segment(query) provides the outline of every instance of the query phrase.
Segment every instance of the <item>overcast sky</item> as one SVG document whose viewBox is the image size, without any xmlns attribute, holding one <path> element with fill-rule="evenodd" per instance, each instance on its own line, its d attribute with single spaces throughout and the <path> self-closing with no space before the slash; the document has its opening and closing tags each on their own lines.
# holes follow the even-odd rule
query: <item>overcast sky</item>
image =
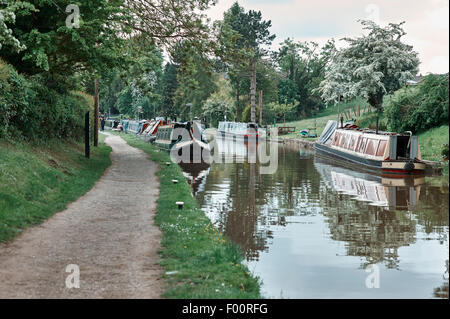
<svg viewBox="0 0 450 319">
<path fill-rule="evenodd" d="M 371 19 L 383 25 L 391 22 L 398 23 L 405 20 L 404 30 L 408 33 L 404 38 L 404 42 L 413 46 L 418 53 L 421 61 L 420 70 L 421 74 L 434 73 L 445 73 L 449 71 L 449 0 L 303 0 L 238 0 L 239 4 L 247 10 L 261 10 L 264 20 L 272 20 L 271 32 L 277 35 L 274 44 L 274 49 L 285 39 L 289 37 L 301 41 L 315 41 L 322 45 L 330 38 L 339 39 L 346 36 L 357 36 L 362 34 L 361 25 L 356 21 L 360 19 Z M 213 20 L 223 19 L 223 12 L 229 9 L 236 0 L 218 0 L 218 4 L 206 13 Z"/>
</svg>

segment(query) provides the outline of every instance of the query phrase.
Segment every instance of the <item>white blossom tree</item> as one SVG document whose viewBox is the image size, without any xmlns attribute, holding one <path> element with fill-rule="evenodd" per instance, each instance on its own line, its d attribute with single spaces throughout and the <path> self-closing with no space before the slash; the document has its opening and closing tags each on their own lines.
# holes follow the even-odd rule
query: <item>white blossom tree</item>
<svg viewBox="0 0 450 319">
<path fill-rule="evenodd" d="M 16 11 L 30 11 L 35 9 L 31 4 L 27 2 L 8 0 L 0 0 L 0 51 L 4 45 L 9 45 L 14 51 L 19 52 L 25 49 L 25 46 L 14 36 L 10 26 L 14 24 L 16 19 Z"/>
<path fill-rule="evenodd" d="M 349 45 L 341 50 L 336 50 L 330 66 L 317 90 L 321 93 L 322 98 L 328 103 L 336 102 L 343 98 L 347 100 L 357 97 L 364 97 L 370 105 L 381 111 L 382 107 L 383 97 L 405 85 L 418 71 L 419 60 L 418 55 L 411 46 L 401 42 L 401 38 L 406 34 L 402 28 L 404 22 L 397 24 L 390 23 L 387 27 L 380 27 L 372 21 L 362 20 L 363 29 L 368 31 L 367 35 L 355 38 L 343 38 Z"/>
</svg>

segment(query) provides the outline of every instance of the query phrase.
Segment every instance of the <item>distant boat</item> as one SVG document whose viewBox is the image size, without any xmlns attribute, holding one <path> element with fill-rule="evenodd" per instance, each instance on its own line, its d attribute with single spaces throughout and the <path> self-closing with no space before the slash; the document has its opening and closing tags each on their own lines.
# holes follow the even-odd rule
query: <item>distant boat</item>
<svg viewBox="0 0 450 319">
<path fill-rule="evenodd" d="M 319 139 L 314 145 L 317 154 L 331 158 L 337 161 L 346 161 L 360 166 L 366 169 L 384 174 L 424 174 L 426 165 L 421 159 L 418 137 L 411 134 L 403 134 L 391 132 L 378 132 L 368 129 L 362 129 L 353 124 L 348 124 L 338 129 L 338 121 L 329 121 Z"/>
<path fill-rule="evenodd" d="M 226 122 L 225 122 L 219 122 L 218 128 L 216 133 L 217 137 L 240 140 L 247 142 L 250 140 L 258 141 L 258 125 L 255 123 Z"/>
</svg>

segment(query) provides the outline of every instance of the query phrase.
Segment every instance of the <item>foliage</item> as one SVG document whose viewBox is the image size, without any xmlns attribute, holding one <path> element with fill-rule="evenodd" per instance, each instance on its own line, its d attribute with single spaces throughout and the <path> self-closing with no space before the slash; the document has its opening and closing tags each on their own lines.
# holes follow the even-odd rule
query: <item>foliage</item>
<svg viewBox="0 0 450 319">
<path fill-rule="evenodd" d="M 449 81 L 448 74 L 444 75 L 431 75 L 425 76 L 420 84 L 416 86 L 402 88 L 386 98 L 384 106 L 389 130 L 401 132 L 406 131 L 411 131 L 414 133 L 421 132 L 431 128 L 439 126 L 448 122 L 449 108 Z"/>
<path fill-rule="evenodd" d="M 225 120 L 225 116 L 229 120 L 233 119 L 234 113 L 234 102 L 231 93 L 232 90 L 229 82 L 223 78 L 219 76 L 216 83 L 218 90 L 212 94 L 206 101 L 203 107 L 203 117 L 206 118 L 210 125 L 214 127 L 217 127 L 219 121 Z"/>
<path fill-rule="evenodd" d="M 275 35 L 270 34 L 271 21 L 262 20 L 262 15 L 260 11 L 249 10 L 247 13 L 236 1 L 229 10 L 224 13 L 224 19 L 219 25 L 220 32 L 218 38 L 219 45 L 222 49 L 222 53 L 221 58 L 229 73 L 232 86 L 235 92 L 236 100 L 236 119 L 239 120 L 242 106 L 240 99 L 242 92 L 242 83 L 245 78 L 250 78 L 250 104 L 253 112 L 255 111 L 257 83 L 257 63 L 269 52 L 264 48 L 270 45 L 274 39 Z"/>
<path fill-rule="evenodd" d="M 127 63 L 129 57 L 125 53 L 127 40 L 125 35 L 130 33 L 131 29 L 126 26 L 132 17 L 123 0 L 96 0 L 77 2 L 80 13 L 79 28 L 65 22 L 70 16 L 61 9 L 66 7 L 67 3 L 62 0 L 43 1 L 39 0 L 30 0 L 22 2 L 29 4 L 16 12 L 15 22 L 10 27 L 12 34 L 25 47 L 18 55 L 12 46 L 6 45 L 0 51 L 3 58 L 21 73 L 34 74 L 45 72 L 67 76 L 72 75 L 76 72 L 91 72 L 105 70 Z"/>
<path fill-rule="evenodd" d="M 364 114 L 359 118 L 357 120 L 355 124 L 362 128 L 367 128 L 376 129 L 377 112 L 375 111 L 373 112 L 369 112 Z M 377 117 L 379 117 L 378 129 L 382 131 L 387 130 L 386 117 L 381 114 L 382 115 Z"/>
<path fill-rule="evenodd" d="M 442 157 L 444 160 L 448 160 L 449 158 L 449 145 L 450 144 L 446 143 L 444 144 L 443 144 L 441 152 Z"/>
<path fill-rule="evenodd" d="M 45 83 L 45 76 L 40 76 L 28 79 L 18 74 L 16 70 L 10 66 L 0 61 L 0 87 L 2 94 L 0 94 L 0 136 L 23 137 L 30 139 L 75 138 L 79 138 L 83 135 L 84 121 L 84 113 L 92 107 L 92 101 L 83 94 L 76 92 L 70 92 L 63 94 L 59 93 L 57 88 L 51 88 L 41 83 Z"/>
<path fill-rule="evenodd" d="M 274 123 L 275 120 L 278 123 L 289 121 L 297 120 L 296 111 L 296 107 L 299 103 L 295 100 L 291 103 L 282 103 L 272 102 L 264 105 L 263 110 L 263 123 L 270 124 Z"/>
<path fill-rule="evenodd" d="M 368 34 L 357 38 L 343 38 L 349 46 L 333 53 L 332 63 L 325 75 L 325 79 L 321 82 L 318 90 L 325 101 L 329 103 L 334 103 L 342 98 L 346 100 L 358 97 L 364 97 L 372 107 L 381 109 L 384 95 L 392 92 L 403 86 L 418 70 L 419 60 L 412 47 L 401 42 L 401 38 L 406 34 L 402 28 L 403 23 L 395 24 L 391 23 L 386 27 L 381 27 L 370 21 L 361 21 L 364 30 L 368 30 Z"/>
<path fill-rule="evenodd" d="M 199 48 L 191 42 L 185 40 L 179 42 L 171 51 L 171 56 L 173 61 L 177 66 L 177 80 L 178 84 L 173 101 L 176 109 L 175 113 L 184 120 L 188 120 L 191 113 L 193 117 L 201 115 L 203 105 L 208 98 L 216 89 L 214 81 L 213 72 L 214 62 L 206 55 L 204 50 L 198 51 Z"/>
<path fill-rule="evenodd" d="M 313 91 L 324 78 L 324 75 L 330 63 L 331 56 L 335 49 L 334 40 L 330 40 L 319 50 L 318 44 L 314 42 L 295 42 L 289 38 L 282 43 L 281 48 L 273 54 L 273 58 L 278 64 L 285 77 L 278 82 L 279 96 L 279 103 L 292 103 L 296 100 L 301 102 L 296 104 L 296 112 L 298 116 L 303 116 L 312 115 L 323 109 L 325 105 L 319 96 Z"/>
<path fill-rule="evenodd" d="M 27 48 L 14 36 L 12 31 L 8 24 L 11 25 L 15 23 L 16 17 L 16 13 L 30 12 L 34 10 L 34 6 L 27 2 L 7 0 L 0 0 L 0 51 L 3 45 L 9 46 L 13 51 L 17 53 Z"/>
</svg>

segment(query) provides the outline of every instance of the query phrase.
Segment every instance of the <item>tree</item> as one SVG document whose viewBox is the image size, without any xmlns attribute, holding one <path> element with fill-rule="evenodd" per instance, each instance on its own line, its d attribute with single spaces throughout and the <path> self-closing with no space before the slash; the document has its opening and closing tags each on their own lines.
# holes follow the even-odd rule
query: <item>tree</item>
<svg viewBox="0 0 450 319">
<path fill-rule="evenodd" d="M 26 47 L 14 36 L 12 31 L 8 24 L 12 26 L 15 22 L 17 13 L 21 13 L 34 11 L 34 7 L 31 3 L 27 2 L 17 2 L 10 0 L 0 0 L 0 50 L 5 45 L 9 46 L 13 51 L 17 53 L 24 50 Z"/>
<path fill-rule="evenodd" d="M 129 57 L 125 54 L 127 39 L 123 36 L 133 31 L 125 25 L 132 18 L 129 11 L 124 5 L 126 0 L 92 0 L 79 3 L 80 19 L 79 28 L 66 24 L 67 15 L 62 8 L 66 8 L 67 2 L 60 0 L 44 1 L 28 0 L 28 6 L 23 5 L 16 12 L 15 22 L 10 25 L 12 35 L 20 42 L 22 49 L 19 53 L 10 45 L 3 46 L 0 53 L 5 60 L 16 67 L 20 72 L 30 74 L 45 73 L 66 78 L 78 72 L 89 72 L 107 70 L 130 62 Z"/>
<path fill-rule="evenodd" d="M 330 69 L 326 72 L 325 79 L 321 82 L 318 90 L 325 102 L 336 102 L 342 98 L 349 99 L 360 96 L 366 99 L 368 103 L 379 111 L 382 110 L 383 97 L 401 87 L 418 72 L 419 60 L 412 47 L 401 42 L 401 38 L 406 34 L 402 28 L 404 22 L 397 24 L 390 23 L 387 27 L 380 27 L 372 21 L 360 21 L 364 30 L 368 30 L 368 34 L 354 39 L 348 38 L 343 38 L 349 46 L 335 52 Z"/>
<path fill-rule="evenodd" d="M 224 120 L 225 118 L 230 119 L 234 114 L 233 99 L 231 93 L 231 86 L 228 81 L 218 75 L 217 83 L 216 87 L 218 88 L 206 101 L 202 109 L 203 113 L 201 114 L 208 120 L 212 126 L 217 126 L 218 122 Z"/>
<path fill-rule="evenodd" d="M 334 40 L 330 40 L 319 50 L 318 44 L 314 42 L 295 42 L 290 39 L 283 41 L 281 48 L 273 56 L 285 78 L 279 82 L 279 104 L 292 103 L 297 100 L 296 110 L 298 115 L 310 115 L 324 107 L 324 104 L 319 96 L 313 93 L 313 91 L 323 79 L 330 61 L 331 52 L 335 49 Z"/>
<path fill-rule="evenodd" d="M 271 21 L 266 21 L 262 20 L 262 15 L 260 11 L 256 11 L 250 10 L 247 14 L 241 6 L 236 1 L 231 8 L 224 14 L 224 24 L 230 29 L 235 32 L 230 34 L 235 36 L 232 43 L 234 47 L 232 51 L 236 59 L 234 66 L 234 71 L 231 77 L 238 91 L 241 85 L 240 81 L 243 73 L 242 66 L 249 66 L 250 86 L 251 121 L 254 122 L 256 119 L 256 100 L 257 78 L 257 62 L 268 53 L 263 47 L 271 44 L 276 36 L 270 34 L 269 29 L 271 26 Z M 247 63 L 243 64 L 241 59 L 247 59 Z"/>
</svg>

